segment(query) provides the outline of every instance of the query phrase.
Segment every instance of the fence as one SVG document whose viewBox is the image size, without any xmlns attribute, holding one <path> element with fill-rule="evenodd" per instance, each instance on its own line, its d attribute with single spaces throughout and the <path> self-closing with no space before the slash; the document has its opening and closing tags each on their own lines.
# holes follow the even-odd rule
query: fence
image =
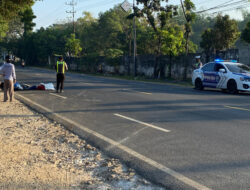
<svg viewBox="0 0 250 190">
<path fill-rule="evenodd" d="M 194 68 L 193 66 L 195 62 L 195 56 L 198 54 L 190 54 L 187 56 L 181 56 L 173 57 L 171 61 L 169 56 L 165 56 L 157 57 L 154 55 L 138 55 L 136 58 L 136 71 L 137 75 L 146 77 L 147 78 L 154 78 L 155 65 L 156 59 L 159 59 L 159 63 L 156 69 L 159 70 L 161 69 L 162 72 L 157 73 L 158 77 L 162 77 L 159 75 L 169 76 L 169 71 L 171 68 L 171 78 L 179 80 L 183 78 L 186 66 L 187 68 L 187 78 L 191 78 L 191 75 Z M 129 56 L 123 56 L 118 58 L 112 59 L 108 59 L 104 57 L 92 56 L 77 58 L 71 57 L 66 57 L 65 60 L 67 63 L 70 70 L 73 71 L 87 73 L 102 73 L 106 74 L 129 75 L 133 75 L 135 66 L 133 63 L 133 57 Z M 212 61 L 218 56 L 224 59 L 238 59 L 239 50 L 230 50 L 225 52 L 217 52 L 216 56 L 215 54 L 210 56 L 208 61 Z M 57 60 L 57 56 L 48 59 L 48 64 L 51 68 L 54 66 Z M 205 63 L 207 58 L 205 54 L 202 54 L 202 62 Z"/>
</svg>

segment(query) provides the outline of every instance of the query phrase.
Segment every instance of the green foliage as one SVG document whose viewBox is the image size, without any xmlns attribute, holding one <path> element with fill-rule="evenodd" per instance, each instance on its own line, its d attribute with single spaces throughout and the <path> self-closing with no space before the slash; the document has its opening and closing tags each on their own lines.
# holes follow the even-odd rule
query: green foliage
<svg viewBox="0 0 250 190">
<path fill-rule="evenodd" d="M 189 0 L 185 0 L 184 3 L 184 8 L 185 6 L 187 13 L 188 11 L 192 12 L 192 10 L 195 10 L 195 6 L 194 3 Z M 190 21 L 192 20 L 187 20 Z"/>
<path fill-rule="evenodd" d="M 200 45 L 205 51 L 206 52 L 210 52 L 214 50 L 215 48 L 215 41 L 212 39 L 215 39 L 215 35 L 214 31 L 210 28 L 209 28 L 205 30 L 202 35 L 202 40 L 200 44 Z"/>
<path fill-rule="evenodd" d="M 177 15 L 177 6 L 170 5 L 168 4 L 168 0 L 137 0 L 138 7 L 135 7 L 135 15 L 131 15 L 133 16 L 142 17 L 146 18 L 148 22 L 156 33 L 164 28 L 168 22 L 170 18 L 171 18 L 176 15 Z"/>
<path fill-rule="evenodd" d="M 237 39 L 239 38 L 240 34 L 238 27 L 237 21 L 233 19 L 230 19 L 229 15 L 221 16 L 223 15 L 218 15 L 216 18 L 216 22 L 214 26 L 214 28 L 216 35 L 214 36 L 216 36 L 215 40 L 217 40 L 216 47 L 217 50 L 229 49 L 230 48 L 234 45 Z"/>
<path fill-rule="evenodd" d="M 190 0 L 184 0 L 184 5 L 182 4 L 182 0 L 181 1 L 182 7 L 184 16 L 185 16 L 186 23 L 184 24 L 185 32 L 186 46 L 185 44 L 186 54 L 190 53 L 189 52 L 189 40 L 192 30 L 192 24 L 194 21 L 196 17 L 196 16 L 195 12 L 194 14 L 195 6 Z"/>
<path fill-rule="evenodd" d="M 118 49 L 114 49 L 110 48 L 111 49 L 107 49 L 105 52 L 105 57 L 109 58 L 110 59 L 118 58 L 119 57 L 123 55 L 123 51 L 122 51 Z"/>
<path fill-rule="evenodd" d="M 107 63 L 111 65 L 116 66 L 119 64 L 119 60 L 122 55 L 123 57 L 123 51 L 122 51 L 118 49 L 117 49 L 109 48 L 111 49 L 107 49 L 105 52 L 105 59 L 107 62 Z"/>
<path fill-rule="evenodd" d="M 98 26 L 99 35 L 98 39 L 99 54 L 104 55 L 105 48 L 106 49 L 112 48 L 115 49 L 119 49 L 123 51 L 124 53 L 129 54 L 131 50 L 129 46 L 131 41 L 132 41 L 132 24 L 131 20 L 128 20 L 127 17 L 129 13 L 125 12 L 118 6 L 106 12 L 99 15 Z"/>
<path fill-rule="evenodd" d="M 80 40 L 78 38 L 77 40 L 75 34 L 71 34 L 69 38 L 66 39 L 65 49 L 67 53 L 68 52 L 70 56 L 79 56 L 82 50 L 82 48 L 80 44 Z"/>
<path fill-rule="evenodd" d="M 243 31 L 245 28 L 250 19 L 250 12 L 246 10 L 244 10 L 243 9 L 242 14 L 243 19 L 239 21 L 238 22 L 238 26 L 240 31 Z"/>
<path fill-rule="evenodd" d="M 163 55 L 176 56 L 177 56 L 184 52 L 183 41 L 184 43 L 184 38 L 183 33 L 180 28 L 181 27 L 176 26 L 172 26 L 172 27 L 167 28 L 167 30 L 163 30 L 162 29 L 161 34 L 163 41 L 161 49 L 162 49 L 161 51 Z"/>
<path fill-rule="evenodd" d="M 211 28 L 214 26 L 215 22 L 215 18 L 206 16 L 207 15 L 196 15 L 196 19 L 195 20 L 193 24 L 192 22 L 192 29 L 193 31 L 190 37 L 190 40 L 194 43 L 200 45 L 200 43 L 202 39 L 202 37 L 201 37 L 203 33 L 206 29 Z M 201 47 L 199 45 L 199 51 L 201 51 Z"/>
<path fill-rule="evenodd" d="M 243 40 L 248 43 L 250 43 L 250 22 L 248 22 L 245 28 L 242 33 L 241 38 Z"/>
<path fill-rule="evenodd" d="M 27 34 L 31 33 L 33 29 L 33 27 L 37 24 L 33 23 L 33 19 L 37 18 L 36 17 L 34 14 L 32 9 L 30 8 L 28 8 L 23 11 L 25 12 L 20 13 L 21 21 L 24 25 L 24 36 L 27 36 Z"/>
<path fill-rule="evenodd" d="M 177 15 L 177 6 L 170 5 L 167 0 L 137 0 L 137 4 L 138 6 L 134 8 L 134 14 L 133 14 L 128 18 L 132 18 L 135 16 L 140 18 L 144 18 L 152 28 L 152 32 L 154 37 L 155 37 L 154 41 L 155 41 L 155 52 L 158 57 L 155 62 L 154 69 L 154 77 L 158 77 L 157 76 L 159 72 L 164 73 L 163 71 L 165 66 L 161 66 L 159 63 L 159 56 L 162 55 L 162 45 L 164 44 L 163 39 L 165 34 L 165 38 L 168 34 L 167 31 L 164 31 L 168 26 L 170 24 L 170 20 L 175 16 Z"/>
<path fill-rule="evenodd" d="M 0 40 L 1 40 L 5 37 L 6 37 L 7 32 L 8 28 L 8 22 L 3 20 L 0 18 Z"/>
<path fill-rule="evenodd" d="M 1 41 L 3 37 L 5 37 L 8 30 L 8 28 L 9 22 L 10 22 L 15 19 L 19 14 L 20 13 L 26 9 L 32 6 L 34 2 L 33 0 L 3 0 L 1 1 L 0 2 L 0 39 Z"/>
<path fill-rule="evenodd" d="M 235 43 L 238 38 L 239 38 L 240 34 L 237 23 L 234 19 L 230 19 L 228 15 L 222 16 L 223 15 L 219 15 L 216 17 L 216 21 L 213 28 L 211 29 L 207 29 L 202 35 L 202 40 L 200 44 L 203 49 L 207 52 L 210 51 L 223 50 L 231 48 Z"/>
</svg>

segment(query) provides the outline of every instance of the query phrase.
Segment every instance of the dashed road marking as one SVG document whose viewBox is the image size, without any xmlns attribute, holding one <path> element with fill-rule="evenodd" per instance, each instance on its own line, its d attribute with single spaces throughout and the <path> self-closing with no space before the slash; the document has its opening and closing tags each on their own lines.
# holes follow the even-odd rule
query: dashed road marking
<svg viewBox="0 0 250 190">
<path fill-rule="evenodd" d="M 84 83 L 82 84 L 89 85 L 94 85 L 91 83 Z"/>
<path fill-rule="evenodd" d="M 119 141 L 119 144 L 123 144 L 133 137 L 140 133 L 142 131 L 146 129 L 148 127 L 143 127 L 145 128 L 142 128 L 133 133 L 129 136 Z M 109 150 L 111 149 L 114 148 L 113 145 L 111 145 L 106 149 Z"/>
<path fill-rule="evenodd" d="M 143 122 L 132 118 L 128 117 L 118 114 L 114 114 L 115 116 L 125 119 L 138 123 L 146 126 L 149 127 L 159 130 L 165 132 L 170 132 L 170 130 L 164 129 L 154 125 Z"/>
<path fill-rule="evenodd" d="M 240 110 L 245 111 L 250 111 L 250 109 L 243 108 L 230 106 L 223 106 L 227 108 Z"/>
<path fill-rule="evenodd" d="M 48 93 L 51 95 L 56 96 L 63 99 L 67 99 L 67 97 L 61 96 L 57 94 L 53 93 Z"/>
<path fill-rule="evenodd" d="M 152 93 L 142 92 L 140 92 L 140 93 L 148 95 L 152 95 Z"/>
<path fill-rule="evenodd" d="M 198 190 L 211 190 L 211 189 L 189 178 L 188 178 L 181 174 L 157 162 L 133 150 L 123 145 L 119 144 L 119 142 L 117 142 L 107 137 L 88 128 L 83 125 L 69 119 L 64 116 L 62 116 L 43 106 L 19 94 L 15 94 L 19 97 L 27 102 L 36 106 L 42 110 L 46 112 L 50 113 L 55 116 L 59 119 L 79 128 L 88 133 L 95 136 L 104 141 L 110 144 L 114 147 L 116 147 L 120 149 L 134 157 L 150 165 L 175 178 L 189 186 Z"/>
</svg>

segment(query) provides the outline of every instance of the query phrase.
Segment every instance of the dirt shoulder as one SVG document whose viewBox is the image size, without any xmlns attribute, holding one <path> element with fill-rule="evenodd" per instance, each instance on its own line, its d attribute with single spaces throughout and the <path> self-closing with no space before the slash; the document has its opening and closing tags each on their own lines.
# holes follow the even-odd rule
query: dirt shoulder
<svg viewBox="0 0 250 190">
<path fill-rule="evenodd" d="M 103 190 L 110 189 L 163 189 L 154 185 L 139 176 L 135 174 L 134 170 L 128 168 L 121 164 L 119 160 L 108 157 L 94 147 L 90 145 L 85 141 L 63 128 L 60 124 L 50 121 L 42 115 L 34 112 L 18 101 L 8 102 L 2 102 L 4 93 L 0 92 L 0 103 L 1 101 L 0 115 L 0 189 L 10 190 L 17 189 L 97 189 Z"/>
</svg>

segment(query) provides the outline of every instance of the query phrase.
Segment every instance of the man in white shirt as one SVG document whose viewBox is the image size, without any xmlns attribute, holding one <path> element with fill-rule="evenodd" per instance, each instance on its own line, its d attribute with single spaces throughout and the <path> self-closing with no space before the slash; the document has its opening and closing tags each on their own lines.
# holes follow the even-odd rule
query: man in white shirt
<svg viewBox="0 0 250 190">
<path fill-rule="evenodd" d="M 16 82 L 16 78 L 15 67 L 10 61 L 10 57 L 8 54 L 5 59 L 6 61 L 6 62 L 1 68 L 0 66 L 0 71 L 2 71 L 4 79 L 4 101 L 5 103 L 8 99 L 8 92 L 9 94 L 9 100 L 11 101 L 13 100 L 14 92 L 14 83 Z"/>
</svg>

